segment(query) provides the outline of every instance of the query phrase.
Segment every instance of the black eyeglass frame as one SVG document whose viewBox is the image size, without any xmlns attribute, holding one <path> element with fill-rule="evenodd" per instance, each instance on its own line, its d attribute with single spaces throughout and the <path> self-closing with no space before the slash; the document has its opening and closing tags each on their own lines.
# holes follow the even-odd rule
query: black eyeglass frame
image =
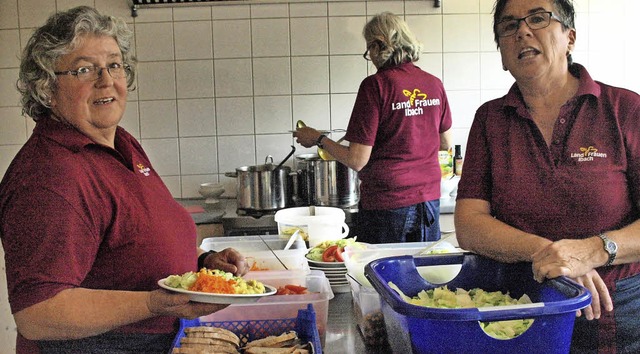
<svg viewBox="0 0 640 354">
<path fill-rule="evenodd" d="M 529 29 L 534 30 L 542 29 L 547 27 L 551 24 L 551 20 L 553 19 L 563 24 L 562 18 L 560 18 L 551 11 L 541 11 L 533 13 L 521 18 L 506 19 L 501 21 L 496 24 L 496 32 L 498 36 L 502 38 L 511 36 L 515 35 L 520 27 L 521 22 L 525 21 L 525 23 Z M 529 22 L 529 19 L 534 16 L 540 16 L 538 15 L 545 14 L 549 16 L 547 20 L 545 25 L 541 27 L 532 28 L 532 26 Z M 516 25 L 512 33 L 504 34 L 500 33 L 499 28 L 501 24 L 506 22 L 515 22 Z"/>
<path fill-rule="evenodd" d="M 364 53 L 363 53 L 362 57 L 367 61 L 371 61 L 371 59 L 369 55 L 369 53 L 370 49 L 368 47 Z"/>
<path fill-rule="evenodd" d="M 365 51 L 362 56 L 366 61 L 370 61 L 372 60 L 369 54 L 370 53 L 370 49 L 375 45 L 381 46 L 382 45 L 378 40 L 371 42 L 367 47 Z"/>
<path fill-rule="evenodd" d="M 71 75 L 76 77 L 76 79 L 80 80 L 80 69 L 85 68 L 92 68 L 97 71 L 97 78 L 90 80 L 85 80 L 88 82 L 96 81 L 102 77 L 102 73 L 105 69 L 112 78 L 117 79 L 125 78 L 129 75 L 131 67 L 129 64 L 120 63 L 121 67 L 124 72 L 124 76 L 116 78 L 112 76 L 111 69 L 121 69 L 108 66 L 107 67 L 85 66 L 79 68 L 75 70 L 71 70 L 54 72 L 55 75 Z"/>
</svg>

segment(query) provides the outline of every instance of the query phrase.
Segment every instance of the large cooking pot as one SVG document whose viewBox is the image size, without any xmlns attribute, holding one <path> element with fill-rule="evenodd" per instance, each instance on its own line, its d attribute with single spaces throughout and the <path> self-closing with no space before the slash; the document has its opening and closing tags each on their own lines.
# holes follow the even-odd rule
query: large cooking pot
<svg viewBox="0 0 640 354">
<path fill-rule="evenodd" d="M 226 173 L 225 175 L 229 177 L 236 177 L 236 185 L 237 205 L 238 209 L 251 212 L 260 212 L 277 210 L 293 206 L 293 184 L 291 168 L 283 165 L 279 167 L 271 163 L 266 163 L 270 156 L 268 156 L 263 165 L 237 167 L 235 173 Z"/>
<path fill-rule="evenodd" d="M 296 195 L 299 205 L 309 205 L 328 206 L 344 208 L 356 205 L 359 201 L 359 183 L 356 171 L 337 161 L 333 160 L 324 160 L 316 154 L 302 154 L 296 156 L 297 184 Z"/>
</svg>

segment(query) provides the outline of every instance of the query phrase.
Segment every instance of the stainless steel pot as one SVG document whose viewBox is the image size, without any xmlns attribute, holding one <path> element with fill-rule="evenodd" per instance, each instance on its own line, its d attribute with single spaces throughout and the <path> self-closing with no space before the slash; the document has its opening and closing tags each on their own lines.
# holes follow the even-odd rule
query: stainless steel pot
<svg viewBox="0 0 640 354">
<path fill-rule="evenodd" d="M 355 205 L 359 202 L 359 183 L 356 171 L 337 161 L 333 160 L 323 160 L 316 154 L 303 154 L 296 156 L 297 184 L 296 194 L 298 205 L 309 205 L 330 206 L 343 208 Z"/>
<path fill-rule="evenodd" d="M 229 177 L 236 177 L 237 208 L 241 210 L 262 212 L 277 210 L 293 206 L 293 184 L 291 168 L 288 166 L 282 166 L 278 167 L 270 162 L 262 165 L 237 167 L 235 173 L 226 173 L 225 175 Z"/>
</svg>

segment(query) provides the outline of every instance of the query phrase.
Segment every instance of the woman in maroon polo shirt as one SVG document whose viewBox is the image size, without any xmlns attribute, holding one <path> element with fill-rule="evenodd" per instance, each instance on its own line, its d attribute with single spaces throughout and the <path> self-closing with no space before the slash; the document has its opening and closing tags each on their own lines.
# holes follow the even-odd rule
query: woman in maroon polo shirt
<svg viewBox="0 0 640 354">
<path fill-rule="evenodd" d="M 504 97 L 485 103 L 477 111 L 468 140 L 464 173 L 459 183 L 455 219 L 458 240 L 461 247 L 505 262 L 532 261 L 533 275 L 538 281 L 559 276 L 568 276 L 585 286 L 592 294 L 592 305 L 581 311 L 573 332 L 572 353 L 609 352 L 639 353 L 640 349 L 640 199 L 640 96 L 633 92 L 594 81 L 584 67 L 572 62 L 571 54 L 576 42 L 573 6 L 571 0 L 497 0 L 494 14 L 494 33 L 502 58 L 503 67 L 517 80 Z"/>
<path fill-rule="evenodd" d="M 364 58 L 371 61 L 377 69 L 376 73 L 364 79 L 360 85 L 345 137 L 350 146 L 343 146 L 333 141 L 312 128 L 300 128 L 294 133 L 299 143 L 306 147 L 320 145 L 340 162 L 359 172 L 357 177 L 361 180 L 359 210 L 355 226 L 351 233 L 363 242 L 374 243 L 418 242 L 435 241 L 441 238 L 439 225 L 441 172 L 438 160 L 438 150 L 447 150 L 450 146 L 451 113 L 444 86 L 438 78 L 424 71 L 414 64 L 419 58 L 421 46 L 402 18 L 386 11 L 371 18 L 364 28 L 363 33 L 366 43 Z"/>
<path fill-rule="evenodd" d="M 248 270 L 242 255 L 231 249 L 212 255 L 196 248 L 196 227 L 187 211 L 173 199 L 138 142 L 118 125 L 124 114 L 127 95 L 135 80 L 135 60 L 131 52 L 131 32 L 122 20 L 102 15 L 87 6 L 52 15 L 45 25 L 37 29 L 27 44 L 22 57 L 18 85 L 25 113 L 36 121 L 34 132 L 10 165 L 0 185 L 0 235 L 5 253 L 9 300 L 18 330 L 17 353 L 55 352 L 92 353 L 149 352 L 166 353 L 176 333 L 177 317 L 193 318 L 220 310 L 227 305 L 191 303 L 188 296 L 158 289 L 156 281 L 169 275 L 195 270 L 198 264 L 243 275 Z"/>
</svg>

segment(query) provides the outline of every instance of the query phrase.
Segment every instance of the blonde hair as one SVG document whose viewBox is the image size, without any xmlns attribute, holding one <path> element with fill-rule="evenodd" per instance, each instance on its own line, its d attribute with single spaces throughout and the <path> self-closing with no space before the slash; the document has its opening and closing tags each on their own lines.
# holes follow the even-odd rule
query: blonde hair
<svg viewBox="0 0 640 354">
<path fill-rule="evenodd" d="M 376 58 L 372 58 L 376 67 L 395 66 L 407 62 L 414 62 L 418 60 L 422 46 L 411 31 L 405 21 L 400 17 L 390 12 L 383 12 L 373 17 L 365 26 L 363 30 L 363 35 L 367 44 L 367 48 L 373 45 L 377 45 L 379 54 Z"/>
</svg>

